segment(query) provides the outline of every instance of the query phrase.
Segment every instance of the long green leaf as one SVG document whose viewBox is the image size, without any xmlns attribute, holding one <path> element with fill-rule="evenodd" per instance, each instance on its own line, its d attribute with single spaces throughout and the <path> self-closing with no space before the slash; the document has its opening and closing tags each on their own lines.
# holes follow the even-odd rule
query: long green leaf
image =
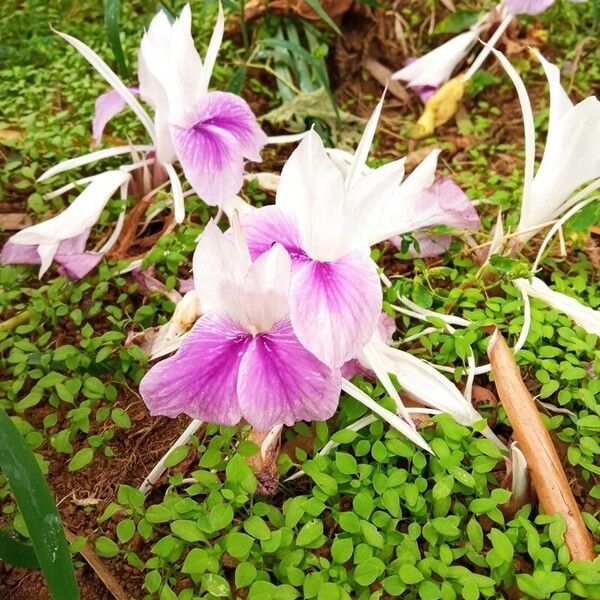
<svg viewBox="0 0 600 600">
<path fill-rule="evenodd" d="M 8 563 L 14 566 L 30 569 L 39 569 L 39 564 L 34 549 L 32 545 L 21 542 L 13 537 L 5 530 L 0 530 L 0 561 Z"/>
<path fill-rule="evenodd" d="M 122 47 L 119 32 L 120 0 L 105 0 L 105 23 L 108 41 L 112 49 L 119 71 L 122 76 L 129 77 L 129 71 Z"/>
<path fill-rule="evenodd" d="M 29 533 L 39 565 L 44 574 L 49 592 L 54 600 L 79 600 L 79 595 L 72 562 L 58 511 L 50 491 L 33 453 L 5 411 L 0 408 L 0 468 L 4 473 L 21 512 Z"/>
<path fill-rule="evenodd" d="M 306 0 L 306 3 L 319 15 L 321 19 L 339 35 L 341 35 L 341 32 L 335 22 L 331 18 L 328 14 L 323 8 L 318 0 Z"/>
</svg>

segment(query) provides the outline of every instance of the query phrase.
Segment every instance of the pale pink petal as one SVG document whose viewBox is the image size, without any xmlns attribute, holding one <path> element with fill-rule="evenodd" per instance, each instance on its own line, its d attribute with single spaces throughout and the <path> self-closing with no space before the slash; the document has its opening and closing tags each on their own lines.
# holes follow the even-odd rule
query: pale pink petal
<svg viewBox="0 0 600 600">
<path fill-rule="evenodd" d="M 188 278 L 178 278 L 178 291 L 182 294 L 184 294 L 195 289 L 194 284 L 194 280 L 193 276 Z"/>
<path fill-rule="evenodd" d="M 266 142 L 266 136 L 258 124 L 255 117 L 247 103 L 236 95 L 224 92 L 212 92 L 203 96 L 186 118 L 186 124 L 171 125 L 172 138 L 175 150 L 186 177 L 194 189 L 203 200 L 212 205 L 219 204 L 237 194 L 243 184 L 243 170 L 244 158 L 260 161 L 260 151 Z"/>
<path fill-rule="evenodd" d="M 543 12 L 553 4 L 555 0 L 505 0 L 504 4 L 507 10 L 514 15 L 523 14 L 536 15 Z"/>
<path fill-rule="evenodd" d="M 0 254 L 0 263 L 5 265 L 12 264 L 40 264 L 40 257 L 37 251 L 37 245 L 28 245 L 14 244 L 9 238 L 4 245 Z"/>
<path fill-rule="evenodd" d="M 300 246 L 299 232 L 293 216 L 289 215 L 276 206 L 265 206 L 242 218 L 241 223 L 250 253 L 253 260 L 271 248 L 273 243 L 277 242 L 283 245 L 293 259 L 307 256 Z"/>
<path fill-rule="evenodd" d="M 332 262 L 321 262 L 309 260 L 299 260 L 294 263 L 295 270 L 290 293 L 290 308 L 291 322 L 298 337 L 305 347 L 328 365 L 337 367 L 356 355 L 373 334 L 381 311 L 382 293 L 376 266 L 367 254 L 353 253 Z"/>
<path fill-rule="evenodd" d="M 117 90 L 111 90 L 98 96 L 95 102 L 95 112 L 92 124 L 93 137 L 97 145 L 100 144 L 104 129 L 106 125 L 111 119 L 125 108 L 126 102 Z M 139 92 L 138 87 L 129 87 L 128 89 L 135 95 Z"/>
<path fill-rule="evenodd" d="M 242 414 L 247 421 L 259 431 L 268 431 L 271 427 L 281 424 L 292 425 L 298 421 L 326 420 L 335 413 L 339 399 L 341 382 L 339 375 L 335 374 L 306 349 L 299 342 L 287 318 L 274 326 L 271 331 L 255 336 L 248 346 L 241 361 L 237 390 Z"/>
<path fill-rule="evenodd" d="M 59 265 L 58 272 L 73 281 L 81 279 L 96 267 L 104 255 L 96 252 L 85 252 L 65 254 L 60 254 L 57 252 L 54 256 L 54 261 Z"/>
<path fill-rule="evenodd" d="M 212 423 L 231 425 L 238 423 L 241 417 L 237 394 L 238 374 L 243 355 L 248 348 L 253 336 L 241 330 L 237 324 L 226 315 L 218 313 L 211 313 L 201 317 L 190 332 L 177 353 L 153 366 L 140 383 L 140 393 L 151 414 L 173 417 L 183 413 L 193 418 Z"/>
<path fill-rule="evenodd" d="M 341 375 L 344 379 L 350 380 L 357 375 L 360 375 L 366 378 L 374 381 L 376 377 L 375 373 L 371 370 L 367 368 L 357 359 L 350 359 L 343 364 L 340 369 Z"/>
<path fill-rule="evenodd" d="M 423 233 L 418 233 L 413 236 L 418 243 L 419 249 L 418 251 L 415 246 L 411 245 L 408 251 L 410 255 L 416 258 L 425 258 L 438 256 L 445 253 L 450 247 L 452 239 L 451 235 L 439 235 Z M 402 240 L 398 235 L 388 240 L 399 249 L 401 250 Z"/>
</svg>

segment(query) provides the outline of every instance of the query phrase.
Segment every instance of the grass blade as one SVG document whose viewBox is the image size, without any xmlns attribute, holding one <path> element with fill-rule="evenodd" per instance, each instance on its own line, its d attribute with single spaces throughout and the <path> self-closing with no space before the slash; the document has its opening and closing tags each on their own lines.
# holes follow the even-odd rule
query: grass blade
<svg viewBox="0 0 600 600">
<path fill-rule="evenodd" d="M 45 479 L 31 450 L 5 411 L 0 408 L 0 468 L 6 476 L 27 527 L 39 565 L 45 576 L 48 589 L 53 600 L 78 600 L 79 596 L 73 566 L 58 510 Z"/>
<path fill-rule="evenodd" d="M 318 0 L 306 0 L 306 2 L 319 16 L 328 26 L 339 35 L 341 35 L 341 32 L 336 24 L 327 13 L 323 8 Z"/>
<path fill-rule="evenodd" d="M 113 52 L 120 74 L 124 77 L 129 77 L 129 71 L 122 47 L 119 32 L 120 0 L 106 0 L 105 7 L 105 23 L 108 40 Z"/>
</svg>

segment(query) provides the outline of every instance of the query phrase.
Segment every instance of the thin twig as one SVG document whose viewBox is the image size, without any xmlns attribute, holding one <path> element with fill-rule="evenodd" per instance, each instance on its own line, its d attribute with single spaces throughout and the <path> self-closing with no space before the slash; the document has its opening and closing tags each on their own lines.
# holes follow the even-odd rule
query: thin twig
<svg viewBox="0 0 600 600">
<path fill-rule="evenodd" d="M 86 543 L 84 547 L 79 552 L 105 586 L 116 600 L 128 600 L 129 596 L 117 580 L 108 570 L 92 549 L 90 545 Z M 72 543 L 76 536 L 69 531 L 65 529 L 65 534 L 68 541 Z"/>
<path fill-rule="evenodd" d="M 26 310 L 0 323 L 0 331 L 9 331 L 15 328 L 20 325 L 25 323 L 29 321 L 31 315 L 29 310 Z"/>
</svg>

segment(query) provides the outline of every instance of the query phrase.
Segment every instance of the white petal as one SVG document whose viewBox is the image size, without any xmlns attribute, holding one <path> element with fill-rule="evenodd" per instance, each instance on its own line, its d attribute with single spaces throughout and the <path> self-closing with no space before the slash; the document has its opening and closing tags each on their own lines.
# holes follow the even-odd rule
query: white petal
<svg viewBox="0 0 600 600">
<path fill-rule="evenodd" d="M 169 177 L 173 197 L 175 220 L 178 223 L 182 223 L 185 217 L 185 203 L 180 180 L 172 164 L 167 163 L 163 165 Z"/>
<path fill-rule="evenodd" d="M 155 139 L 153 123 L 148 114 L 129 89 L 103 60 L 100 56 L 84 43 L 74 37 L 59 31 L 53 30 L 78 50 L 84 57 L 109 84 L 112 87 L 121 95 L 124 100 L 132 109 L 146 129 L 153 140 Z"/>
<path fill-rule="evenodd" d="M 279 244 L 275 244 L 271 249 L 257 258 L 250 268 L 243 288 L 243 300 L 248 322 L 259 332 L 269 331 L 273 325 L 289 314 L 288 298 L 291 280 L 291 260 L 286 250 Z"/>
<path fill-rule="evenodd" d="M 18 232 L 11 238 L 12 242 L 23 245 L 36 244 L 54 244 L 64 240 L 76 237 L 95 224 L 105 206 L 117 189 L 129 179 L 129 174 L 121 171 L 109 171 L 95 177 L 76 199 L 62 212 L 55 217 Z"/>
<path fill-rule="evenodd" d="M 251 261 L 239 251 L 235 244 L 224 235 L 212 219 L 206 226 L 199 238 L 193 258 L 194 285 L 199 295 L 202 306 L 203 312 L 218 311 L 227 313 L 241 325 L 248 326 L 242 296 L 244 284 Z"/>
<path fill-rule="evenodd" d="M 366 125 L 354 155 L 348 172 L 345 178 L 345 188 L 349 189 L 356 184 L 361 177 L 369 154 L 380 117 L 383 106 L 385 94 L 385 89 L 381 97 Z"/>
<path fill-rule="evenodd" d="M 40 243 L 37 248 L 37 252 L 41 259 L 39 272 L 38 277 L 41 278 L 51 265 L 54 257 L 57 251 L 59 246 L 58 242 L 54 243 Z"/>
<path fill-rule="evenodd" d="M 99 150 L 71 159 L 66 160 L 56 165 L 41 175 L 37 180 L 41 182 L 58 174 L 102 159 L 129 153 L 133 151 L 148 152 L 153 150 L 153 146 L 145 145 L 130 145 L 126 146 L 120 146 Z"/>
<path fill-rule="evenodd" d="M 276 200 L 277 206 L 296 220 L 301 235 L 303 248 L 312 259 L 323 261 L 335 260 L 350 251 L 355 242 L 353 232 L 358 224 L 353 227 L 347 222 L 344 212 L 344 183 L 342 175 L 329 158 L 317 133 L 311 130 L 306 135 L 291 155 L 282 170 Z"/>
<path fill-rule="evenodd" d="M 307 132 L 305 131 L 300 133 L 292 134 L 287 134 L 271 136 L 267 136 L 267 144 L 282 144 L 293 143 L 301 141 Z"/>
<path fill-rule="evenodd" d="M 511 454 L 511 466 L 512 482 L 511 486 L 512 496 L 511 500 L 520 506 L 529 496 L 530 480 L 527 461 L 523 453 L 518 447 L 517 442 L 513 442 L 510 446 Z"/>
<path fill-rule="evenodd" d="M 560 82 L 560 70 L 556 65 L 546 60 L 536 48 L 534 53 L 542 65 L 548 81 L 550 96 L 549 125 L 549 132 L 554 128 L 559 120 L 574 106 Z"/>
<path fill-rule="evenodd" d="M 218 5 L 218 14 L 217 19 L 206 54 L 204 64 L 204 77 L 203 86 L 205 91 L 208 90 L 210 80 L 222 41 L 224 30 L 224 15 L 221 1 L 219 0 Z"/>
<path fill-rule="evenodd" d="M 594 97 L 589 97 L 570 109 L 557 121 L 549 131 L 543 157 L 533 182 L 529 210 L 522 211 L 519 229 L 525 229 L 539 223 L 544 223 L 557 217 L 569 206 L 567 202 L 572 194 L 583 184 L 600 177 L 600 152 L 598 152 L 598 141 L 600 137 L 600 101 Z"/>
<path fill-rule="evenodd" d="M 437 87 L 448 80 L 458 65 L 465 57 L 478 38 L 478 30 L 474 29 L 460 34 L 393 74 L 390 78 L 409 82 L 409 86 L 428 86 Z"/>
<path fill-rule="evenodd" d="M 530 211 L 535 209 L 532 205 L 532 188 L 534 173 L 535 149 L 535 127 L 531 103 L 526 89 L 522 80 L 514 68 L 502 53 L 494 49 L 493 52 L 511 79 L 516 89 L 522 111 L 524 127 L 525 147 L 525 159 L 523 196 L 521 208 L 521 216 Z"/>
<path fill-rule="evenodd" d="M 539 299 L 549 306 L 562 312 L 568 316 L 578 325 L 590 333 L 600 336 L 600 311 L 591 308 L 583 304 L 574 298 L 553 290 L 548 287 L 543 281 L 534 276 L 531 283 L 524 279 L 518 279 L 514 281 L 515 285 L 521 290 L 531 296 Z"/>
<path fill-rule="evenodd" d="M 191 13 L 189 5 L 185 5 L 179 16 L 172 24 L 165 22 L 166 16 L 159 13 L 153 20 L 141 43 L 140 50 L 146 68 L 162 87 L 168 99 L 170 122 L 183 125 L 190 107 L 194 107 L 206 91 L 204 87 L 204 69 L 191 34 Z"/>
</svg>

